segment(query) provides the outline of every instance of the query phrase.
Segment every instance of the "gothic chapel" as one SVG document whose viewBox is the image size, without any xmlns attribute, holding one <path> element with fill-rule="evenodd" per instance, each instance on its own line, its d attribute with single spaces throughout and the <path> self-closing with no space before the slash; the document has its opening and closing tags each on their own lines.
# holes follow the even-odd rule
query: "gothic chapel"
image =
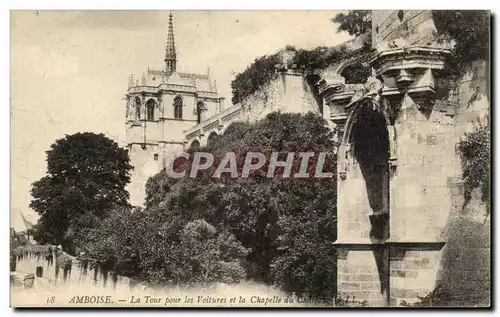
<svg viewBox="0 0 500 317">
<path fill-rule="evenodd" d="M 126 141 L 131 163 L 135 168 L 132 174 L 132 179 L 128 189 L 130 193 L 130 200 L 133 205 L 139 205 L 143 203 L 145 198 L 145 185 L 148 178 L 161 171 L 169 153 L 182 151 L 185 147 L 185 140 L 184 131 L 196 125 L 205 119 L 211 117 L 221 110 L 223 98 L 219 97 L 215 83 L 211 79 L 209 74 L 197 74 L 177 72 L 177 55 L 175 46 L 173 22 L 173 16 L 170 12 L 164 63 L 164 69 L 159 70 L 149 69 L 141 76 L 140 80 L 134 78 L 132 74 L 129 79 L 126 97 Z"/>
</svg>

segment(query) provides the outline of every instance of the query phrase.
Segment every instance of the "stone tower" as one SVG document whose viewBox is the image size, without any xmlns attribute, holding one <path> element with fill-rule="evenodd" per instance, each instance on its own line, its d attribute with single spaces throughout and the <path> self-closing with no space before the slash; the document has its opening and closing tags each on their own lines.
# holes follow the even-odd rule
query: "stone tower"
<svg viewBox="0 0 500 317">
<path fill-rule="evenodd" d="M 144 202 L 145 194 L 145 185 L 149 177 L 161 171 L 171 153 L 184 150 L 186 143 L 184 132 L 199 123 L 200 119 L 213 116 L 220 108 L 223 98 L 219 97 L 216 88 L 208 74 L 181 73 L 177 71 L 177 58 L 174 37 L 173 17 L 170 12 L 167 39 L 165 50 L 165 68 L 161 70 L 149 69 L 140 76 L 140 81 L 136 80 L 131 76 L 128 82 L 128 90 L 126 96 L 126 136 L 130 159 L 134 169 L 129 187 L 130 198 L 132 205 L 140 205 Z"/>
<path fill-rule="evenodd" d="M 335 243 L 338 254 L 337 292 L 340 297 L 362 302 L 366 300 L 369 306 L 395 306 L 418 301 L 418 297 L 424 297 L 442 283 L 450 285 L 452 279 L 474 279 L 472 272 L 464 273 L 468 268 L 459 268 L 455 255 L 469 249 L 465 246 L 457 246 L 456 241 L 465 240 L 453 229 L 457 207 L 457 181 L 462 173 L 455 149 L 457 131 L 461 130 L 457 112 L 463 103 L 455 97 L 461 80 L 449 71 L 448 62 L 452 52 L 449 43 L 439 44 L 435 39 L 436 30 L 431 11 L 394 10 L 390 11 L 372 11 L 372 43 L 374 51 L 370 64 L 374 75 L 365 83 L 367 94 L 342 109 L 344 119 L 336 122 L 342 132 L 338 156 L 338 239 Z M 490 261 L 486 251 L 473 250 L 485 263 Z M 463 285 L 475 283 L 469 280 Z"/>
</svg>

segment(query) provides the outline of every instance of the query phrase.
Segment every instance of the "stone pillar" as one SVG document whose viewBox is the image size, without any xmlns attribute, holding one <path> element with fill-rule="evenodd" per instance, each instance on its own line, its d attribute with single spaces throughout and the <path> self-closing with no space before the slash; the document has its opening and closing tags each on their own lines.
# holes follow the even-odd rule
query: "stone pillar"
<svg viewBox="0 0 500 317">
<path fill-rule="evenodd" d="M 343 298 L 356 296 L 356 301 L 366 301 L 369 306 L 398 306 L 405 303 L 410 304 L 427 295 L 436 287 L 444 242 L 443 232 L 449 212 L 452 207 L 447 179 L 456 175 L 454 143 L 453 111 L 448 111 L 454 104 L 444 101 L 436 108 L 436 100 L 447 98 L 449 85 L 443 85 L 442 77 L 447 76 L 446 61 L 451 52 L 445 47 L 432 45 L 433 24 L 431 12 L 409 11 L 373 11 L 373 42 L 376 52 L 370 62 L 374 70 L 373 76 L 367 83 L 368 94 L 347 106 L 345 129 L 338 155 L 338 239 L 335 243 L 338 253 L 338 295 Z M 425 46 L 419 46 L 414 30 L 420 35 L 425 35 Z M 375 131 L 370 131 L 369 127 L 376 127 Z"/>
<path fill-rule="evenodd" d="M 392 166 L 394 170 L 391 175 L 389 192 L 390 206 L 390 237 L 385 243 L 390 252 L 389 259 L 390 283 L 389 290 L 390 304 L 395 306 L 410 304 L 427 295 L 436 287 L 441 256 L 441 250 L 445 243 L 443 232 L 449 212 L 452 207 L 447 180 L 456 174 L 453 138 L 454 132 L 453 121 L 447 108 L 454 105 L 436 102 L 448 95 L 446 86 L 441 85 L 441 76 L 446 72 L 446 61 L 451 52 L 444 47 L 421 46 L 405 46 L 403 41 L 403 47 L 379 45 L 377 53 L 371 62 L 376 72 L 377 77 L 383 80 L 384 86 L 381 92 L 381 97 L 389 102 L 391 126 L 397 146 L 394 150 L 398 162 Z"/>
</svg>

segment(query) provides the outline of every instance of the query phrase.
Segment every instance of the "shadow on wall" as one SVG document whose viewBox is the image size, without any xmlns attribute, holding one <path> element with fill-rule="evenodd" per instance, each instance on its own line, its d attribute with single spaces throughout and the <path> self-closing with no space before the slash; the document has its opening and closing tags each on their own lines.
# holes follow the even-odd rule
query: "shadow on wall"
<svg viewBox="0 0 500 317">
<path fill-rule="evenodd" d="M 443 305 L 450 306 L 490 306 L 491 284 L 490 280 L 491 270 L 491 242 L 490 234 L 491 230 L 489 216 L 486 219 L 486 208 L 476 196 L 464 209 L 459 203 L 454 213 L 449 216 L 446 233 L 448 243 L 444 246 L 437 286 L 442 290 Z"/>
</svg>

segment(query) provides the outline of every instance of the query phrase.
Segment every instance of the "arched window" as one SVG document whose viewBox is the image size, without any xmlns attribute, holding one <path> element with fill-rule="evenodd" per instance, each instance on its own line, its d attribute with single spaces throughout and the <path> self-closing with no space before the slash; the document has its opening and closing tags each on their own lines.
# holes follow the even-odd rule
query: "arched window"
<svg viewBox="0 0 500 317">
<path fill-rule="evenodd" d="M 342 70 L 340 75 L 345 78 L 345 84 L 365 84 L 368 79 L 371 75 L 371 68 L 363 65 L 361 62 L 356 62 L 347 66 Z"/>
<path fill-rule="evenodd" d="M 200 148 L 200 144 L 198 140 L 194 140 L 191 144 L 190 149 L 195 150 L 199 149 Z"/>
<path fill-rule="evenodd" d="M 153 99 L 149 99 L 146 105 L 147 111 L 147 120 L 150 121 L 154 121 L 154 114 L 155 104 L 156 104 L 154 100 Z"/>
<path fill-rule="evenodd" d="M 203 117 L 203 113 L 206 109 L 204 104 L 202 103 L 204 102 L 198 102 L 197 107 L 197 123 L 199 124 L 204 119 Z"/>
<path fill-rule="evenodd" d="M 141 101 L 139 97 L 138 97 L 136 98 L 135 99 L 135 108 L 136 116 L 136 120 L 140 120 L 141 118 Z"/>
<path fill-rule="evenodd" d="M 219 135 L 215 132 L 211 132 L 209 136 L 207 141 L 207 145 L 208 147 L 212 147 L 217 141 L 219 139 Z"/>
<path fill-rule="evenodd" d="M 179 96 L 177 96 L 174 100 L 174 117 L 177 119 L 182 119 L 182 114 L 183 102 L 181 97 Z"/>
</svg>

